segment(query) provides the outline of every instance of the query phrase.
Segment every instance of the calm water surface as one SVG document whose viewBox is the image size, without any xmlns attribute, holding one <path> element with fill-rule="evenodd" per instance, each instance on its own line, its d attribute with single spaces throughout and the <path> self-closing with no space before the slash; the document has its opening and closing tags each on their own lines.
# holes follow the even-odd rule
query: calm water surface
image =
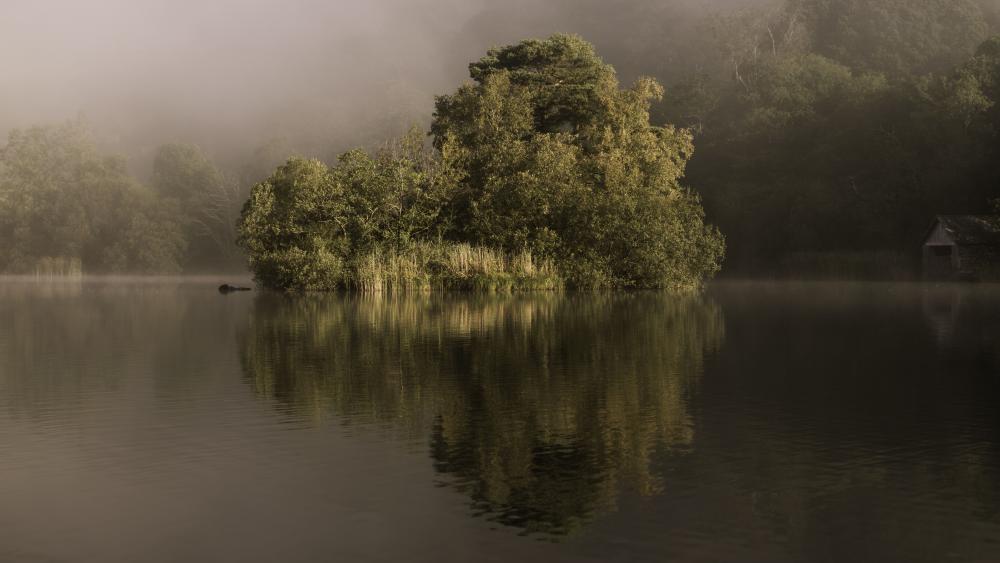
<svg viewBox="0 0 1000 563">
<path fill-rule="evenodd" d="M 256 292 L 221 296 L 208 282 L 147 281 L 43 284 L 0 281 L 0 562 L 514 561 L 1000 561 L 1000 286 L 725 283 L 696 298 L 655 294 L 369 297 L 334 295 L 286 296 Z"/>
</svg>

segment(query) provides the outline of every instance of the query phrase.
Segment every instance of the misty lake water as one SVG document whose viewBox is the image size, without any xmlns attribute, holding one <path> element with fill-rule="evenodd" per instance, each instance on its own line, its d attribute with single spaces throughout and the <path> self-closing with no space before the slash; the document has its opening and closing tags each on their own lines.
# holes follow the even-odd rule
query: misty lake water
<svg viewBox="0 0 1000 563">
<path fill-rule="evenodd" d="M 7 279 L 0 287 L 0 562 L 325 561 L 1000 561 L 1000 287 L 904 284 L 718 283 L 699 296 L 634 293 L 490 296 L 436 295 L 390 298 L 331 295 L 289 296 L 260 292 L 219 295 L 208 281 L 144 280 L 41 284 Z"/>
</svg>

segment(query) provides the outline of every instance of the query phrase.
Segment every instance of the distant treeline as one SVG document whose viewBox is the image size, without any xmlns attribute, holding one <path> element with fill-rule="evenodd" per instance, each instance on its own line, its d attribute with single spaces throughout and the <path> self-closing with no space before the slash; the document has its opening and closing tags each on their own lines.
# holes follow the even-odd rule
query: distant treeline
<svg viewBox="0 0 1000 563">
<path fill-rule="evenodd" d="M 1000 188 L 1000 38 L 1000 3 L 996 0 L 788 0 L 772 3 L 734 1 L 721 12 L 710 14 L 699 2 L 553 0 L 550 12 L 560 14 L 559 27 L 584 34 L 627 77 L 651 74 L 666 86 L 664 98 L 646 96 L 652 124 L 675 124 L 655 134 L 676 139 L 677 173 L 657 181 L 703 201 L 708 223 L 717 225 L 727 240 L 726 271 L 733 274 L 774 274 L 810 271 L 901 275 L 934 214 L 991 212 Z M 481 136 L 492 122 L 480 120 L 476 128 L 453 126 L 470 116 L 462 106 L 447 108 L 438 103 L 432 151 L 404 149 L 398 142 L 373 153 L 355 151 L 317 172 L 353 180 L 365 167 L 399 166 L 410 190 L 438 172 L 445 159 L 465 177 L 435 177 L 430 199 L 407 203 L 415 231 L 378 234 L 384 245 L 357 230 L 328 249 L 338 257 L 338 267 L 359 284 L 371 281 L 358 273 L 362 258 L 382 265 L 403 257 L 399 249 L 417 239 L 423 243 L 417 283 L 449 283 L 448 260 L 467 251 L 500 253 L 503 274 L 489 283 L 509 283 L 527 252 L 540 269 L 583 285 L 664 285 L 664 280 L 695 279 L 712 270 L 720 250 L 703 239 L 702 263 L 687 270 L 660 254 L 628 264 L 636 241 L 612 240 L 606 233 L 624 233 L 682 248 L 670 235 L 636 228 L 636 223 L 604 224 L 590 229 L 569 220 L 587 216 L 602 199 L 554 198 L 548 187 L 569 185 L 559 173 L 569 173 L 580 186 L 592 181 L 592 168 L 568 163 L 568 151 L 593 149 L 577 131 L 535 114 L 536 129 L 517 144 Z M 251 188 L 296 150 L 277 144 L 261 148 L 245 166 L 218 166 L 192 145 L 167 145 L 158 151 L 151 176 L 142 182 L 130 177 L 122 159 L 101 154 L 80 123 L 12 132 L 0 159 L 0 271 L 33 272 L 56 263 L 81 264 L 83 271 L 176 272 L 238 267 L 246 260 L 234 242 L 239 211 Z M 468 33 L 531 25 L 525 33 L 539 33 L 543 13 L 527 24 L 491 12 L 463 29 Z M 351 214 L 368 205 L 391 205 L 384 194 L 348 190 Z M 558 140 L 559 135 L 578 136 L 574 142 L 554 142 L 555 153 L 537 144 L 540 139 Z M 472 75 L 481 100 L 490 100 L 484 75 Z M 568 83 L 585 92 L 588 77 L 567 75 Z M 510 183 L 475 193 L 489 177 Z M 585 97 L 564 99 L 565 105 L 587 109 Z M 487 150 L 462 153 L 480 143 L 501 156 L 486 158 Z M 449 181 L 455 190 L 444 200 L 437 191 Z M 369 131 L 365 138 L 391 137 L 391 131 Z M 387 206 L 370 217 L 403 213 Z M 464 89 L 442 100 L 462 98 Z M 454 136 L 448 157 L 446 135 Z M 690 217 L 700 217 L 697 202 Z"/>
<path fill-rule="evenodd" d="M 196 145 L 168 144 L 157 150 L 151 179 L 144 184 L 130 174 L 123 158 L 101 153 L 84 122 L 74 121 L 61 125 L 11 131 L 6 145 L 0 151 L 0 272 L 17 274 L 144 273 L 169 273 L 237 270 L 245 268 L 245 259 L 235 242 L 238 213 L 248 194 L 250 182 L 234 174 L 224 174 Z"/>
<path fill-rule="evenodd" d="M 726 234 L 729 244 L 726 268 L 730 274 L 792 274 L 813 273 L 897 276 L 918 256 L 923 235 L 935 214 L 989 213 L 1000 188 L 1000 38 L 988 38 L 997 31 L 997 3 L 965 0 L 791 0 L 780 8 L 737 12 L 716 19 L 711 37 L 721 58 L 711 72 L 691 72 L 670 86 L 659 116 L 694 131 L 697 150 L 688 170 L 687 182 L 702 194 L 709 218 Z"/>
</svg>

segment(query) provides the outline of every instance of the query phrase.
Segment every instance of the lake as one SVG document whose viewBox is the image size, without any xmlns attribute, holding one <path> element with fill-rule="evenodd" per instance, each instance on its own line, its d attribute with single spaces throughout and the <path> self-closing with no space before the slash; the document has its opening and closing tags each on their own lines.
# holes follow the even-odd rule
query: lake
<svg viewBox="0 0 1000 563">
<path fill-rule="evenodd" d="M 0 282 L 0 562 L 611 561 L 923 562 L 1000 560 L 1000 286 L 959 285 L 725 282 L 712 285 L 703 295 L 682 297 L 658 293 L 370 296 L 215 292 L 220 280 L 89 280 L 48 284 L 12 279 Z"/>
</svg>

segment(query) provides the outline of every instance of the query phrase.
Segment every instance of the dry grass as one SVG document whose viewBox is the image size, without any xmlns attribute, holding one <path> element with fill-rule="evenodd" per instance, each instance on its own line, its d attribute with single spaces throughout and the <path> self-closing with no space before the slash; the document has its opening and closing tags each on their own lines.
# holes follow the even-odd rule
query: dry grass
<svg viewBox="0 0 1000 563">
<path fill-rule="evenodd" d="M 430 277 L 428 273 L 426 256 L 419 252 L 400 253 L 375 250 L 357 260 L 350 275 L 349 284 L 354 289 L 364 292 L 405 291 L 430 289 Z"/>
<path fill-rule="evenodd" d="M 402 252 L 375 250 L 362 256 L 355 261 L 347 284 L 353 289 L 368 293 L 422 291 L 435 289 L 487 291 L 552 290 L 561 289 L 563 283 L 551 261 L 537 260 L 528 252 L 509 256 L 497 250 L 465 244 L 442 244 L 420 243 Z"/>
<path fill-rule="evenodd" d="M 45 257 L 38 260 L 35 265 L 34 272 L 34 276 L 39 279 L 43 278 L 47 279 L 56 278 L 82 278 L 82 264 L 80 258 L 49 257 Z"/>
</svg>

